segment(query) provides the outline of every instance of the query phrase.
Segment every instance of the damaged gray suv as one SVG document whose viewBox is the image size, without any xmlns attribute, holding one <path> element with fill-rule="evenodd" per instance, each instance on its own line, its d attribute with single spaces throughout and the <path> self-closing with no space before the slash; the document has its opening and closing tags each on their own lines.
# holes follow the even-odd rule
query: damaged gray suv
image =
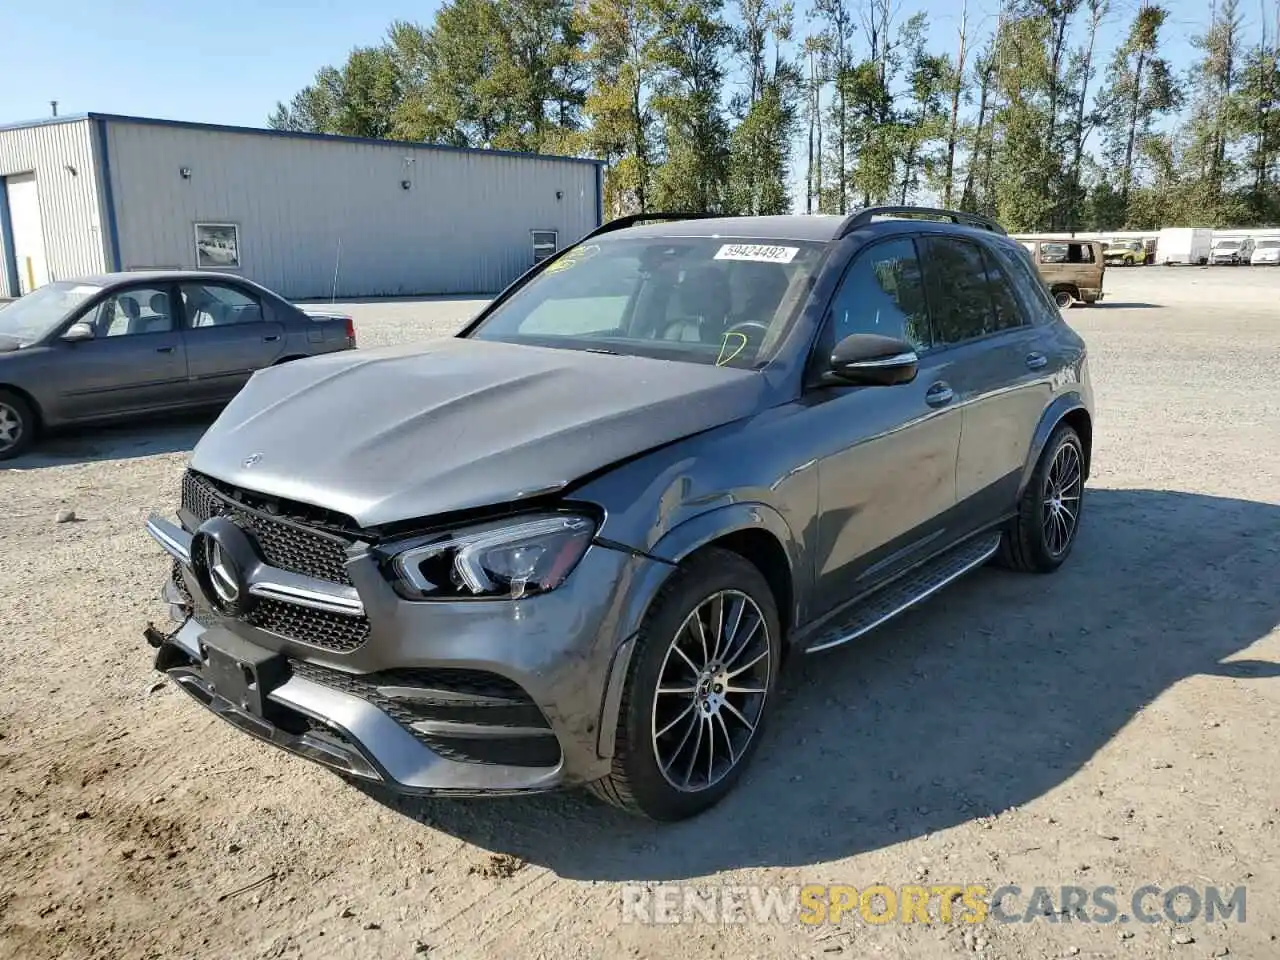
<svg viewBox="0 0 1280 960">
<path fill-rule="evenodd" d="M 1091 393 L 1084 342 L 1064 321 L 1024 250 L 995 223 L 969 214 L 910 208 L 872 208 L 848 217 L 699 218 L 652 214 L 610 222 L 527 272 L 456 336 L 419 345 L 321 356 L 256 373 L 194 448 L 176 517 L 151 516 L 147 528 L 174 561 L 164 593 L 175 625 L 146 630 L 161 669 L 196 700 L 244 731 L 362 780 L 401 794 L 500 794 L 585 785 L 620 808 L 665 821 L 691 816 L 722 799 L 756 751 L 785 661 L 851 641 L 990 559 L 1021 571 L 1052 572 L 1067 558 L 1079 526 L 1092 440 Z"/>
</svg>

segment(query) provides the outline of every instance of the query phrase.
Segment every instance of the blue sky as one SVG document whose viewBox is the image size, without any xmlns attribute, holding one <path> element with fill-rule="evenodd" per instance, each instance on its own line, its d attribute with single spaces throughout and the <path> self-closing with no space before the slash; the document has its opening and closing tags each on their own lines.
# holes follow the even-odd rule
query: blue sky
<svg viewBox="0 0 1280 960">
<path fill-rule="evenodd" d="M 141 0 L 60 0 L 55 17 L 45 5 L 33 2 L 9 4 L 0 38 L 0 123 L 48 116 L 50 99 L 58 99 L 60 114 L 94 111 L 262 127 L 276 100 L 286 100 L 324 64 L 340 62 L 352 47 L 379 42 L 392 19 L 429 21 L 437 3 L 402 0 L 225 0 L 207 5 Z M 1166 54 L 1180 70 L 1194 57 L 1188 39 L 1208 18 L 1209 0 L 1166 0 L 1172 15 L 1166 33 Z M 926 10 L 940 49 L 953 50 L 960 0 L 903 0 L 904 11 Z M 1114 0 L 1108 36 L 1104 39 L 1104 59 L 1121 36 L 1139 0 Z M 984 33 L 993 27 L 996 0 L 970 0 L 971 21 L 980 22 Z M 1258 23 L 1257 0 L 1242 4 L 1251 23 Z"/>
</svg>

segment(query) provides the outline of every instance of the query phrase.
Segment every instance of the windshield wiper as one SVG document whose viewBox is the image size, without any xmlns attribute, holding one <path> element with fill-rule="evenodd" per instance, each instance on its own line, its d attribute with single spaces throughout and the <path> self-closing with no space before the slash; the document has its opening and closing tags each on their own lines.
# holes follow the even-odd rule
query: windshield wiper
<svg viewBox="0 0 1280 960">
<path fill-rule="evenodd" d="M 584 348 L 584 352 L 609 355 L 619 355 L 617 351 L 599 347 L 590 347 L 588 348 Z"/>
</svg>

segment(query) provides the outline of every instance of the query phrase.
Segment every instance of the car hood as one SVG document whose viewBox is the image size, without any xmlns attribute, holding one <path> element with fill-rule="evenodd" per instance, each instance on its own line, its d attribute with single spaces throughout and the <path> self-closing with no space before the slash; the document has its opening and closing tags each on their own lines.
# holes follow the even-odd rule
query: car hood
<svg viewBox="0 0 1280 960">
<path fill-rule="evenodd" d="M 254 375 L 199 441 L 192 454 L 191 467 L 236 486 L 341 512 L 367 527 L 522 499 L 559 490 L 581 477 L 633 455 L 749 415 L 761 407 L 768 385 L 763 373 L 708 365 L 460 339 L 443 339 L 426 345 L 330 354 L 271 368 Z"/>
</svg>

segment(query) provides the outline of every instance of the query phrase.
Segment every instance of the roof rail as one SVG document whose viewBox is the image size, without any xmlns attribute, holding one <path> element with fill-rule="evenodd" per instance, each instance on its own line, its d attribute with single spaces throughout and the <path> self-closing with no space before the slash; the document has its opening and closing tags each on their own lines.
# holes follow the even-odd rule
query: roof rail
<svg viewBox="0 0 1280 960">
<path fill-rule="evenodd" d="M 584 240 L 606 233 L 628 228 L 642 222 L 665 220 L 678 220 L 703 219 L 718 216 L 720 214 L 684 212 L 643 212 L 623 216 L 607 221 L 584 236 Z"/>
<path fill-rule="evenodd" d="M 915 217 L 938 220 L 945 220 L 960 225 L 972 226 L 1007 236 L 1007 231 L 993 219 L 979 214 L 960 211 L 914 206 L 876 206 L 865 208 L 847 217 L 837 231 L 836 238 L 842 238 L 857 229 L 870 223 L 875 217 L 904 218 Z"/>
</svg>

